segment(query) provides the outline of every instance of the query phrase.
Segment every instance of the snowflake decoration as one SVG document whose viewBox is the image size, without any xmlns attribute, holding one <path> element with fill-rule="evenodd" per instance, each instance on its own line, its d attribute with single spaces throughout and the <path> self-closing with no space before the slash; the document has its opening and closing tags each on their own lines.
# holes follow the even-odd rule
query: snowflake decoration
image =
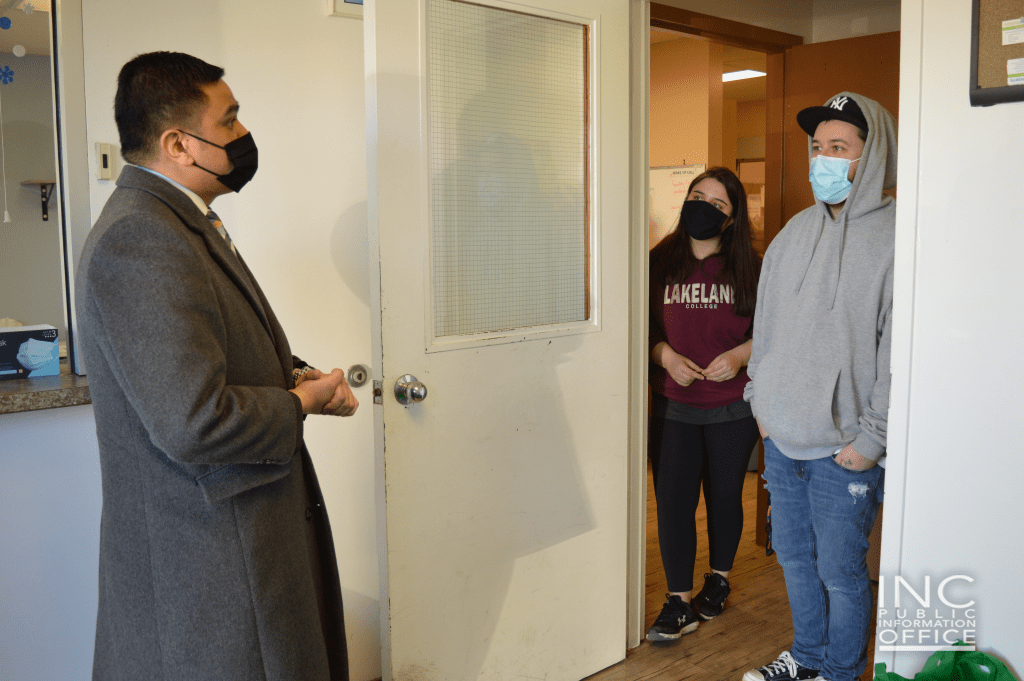
<svg viewBox="0 0 1024 681">
<path fill-rule="evenodd" d="M 11 28 L 12 24 L 11 19 L 5 16 L 0 18 L 0 28 L 6 30 Z"/>
<path fill-rule="evenodd" d="M 14 71 L 8 66 L 4 66 L 0 71 L 0 83 L 5 84 L 11 83 L 14 79 Z"/>
</svg>

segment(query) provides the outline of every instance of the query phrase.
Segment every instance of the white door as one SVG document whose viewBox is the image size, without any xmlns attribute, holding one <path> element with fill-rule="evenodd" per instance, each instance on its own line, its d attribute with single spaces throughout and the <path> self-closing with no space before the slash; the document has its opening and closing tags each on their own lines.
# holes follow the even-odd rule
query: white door
<svg viewBox="0 0 1024 681">
<path fill-rule="evenodd" d="M 529 0 L 513 3 L 484 0 L 380 0 L 365 7 L 371 257 L 379 260 L 379 282 L 374 282 L 374 378 L 381 383 L 381 404 L 374 405 L 379 466 L 383 663 L 385 680 L 580 679 L 625 658 L 627 567 L 629 228 L 630 221 L 629 4 L 626 0 Z M 424 401 L 403 406 L 395 396 L 396 381 L 411 374 L 428 389 Z"/>
</svg>

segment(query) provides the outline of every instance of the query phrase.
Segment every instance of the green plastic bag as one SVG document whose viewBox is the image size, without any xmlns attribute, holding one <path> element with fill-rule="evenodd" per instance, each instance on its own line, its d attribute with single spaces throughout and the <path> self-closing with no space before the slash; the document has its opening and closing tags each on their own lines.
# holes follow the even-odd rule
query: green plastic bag
<svg viewBox="0 0 1024 681">
<path fill-rule="evenodd" d="M 920 672 L 913 677 L 913 681 L 1018 681 L 1002 662 L 987 653 L 976 651 L 945 650 L 936 652 L 931 655 Z M 886 663 L 877 663 L 875 667 L 874 681 L 912 681 L 894 672 L 886 672 Z M 955 645 L 964 646 L 968 645 L 958 641 Z"/>
</svg>

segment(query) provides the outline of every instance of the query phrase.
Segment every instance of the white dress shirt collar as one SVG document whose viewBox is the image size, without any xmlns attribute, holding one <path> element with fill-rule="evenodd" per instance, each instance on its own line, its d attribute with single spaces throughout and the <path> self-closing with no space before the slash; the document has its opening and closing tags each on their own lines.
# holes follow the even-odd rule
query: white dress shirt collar
<svg viewBox="0 0 1024 681">
<path fill-rule="evenodd" d="M 135 167 L 155 175 L 165 180 L 180 190 L 191 199 L 205 216 L 210 209 L 209 206 L 193 191 L 171 179 L 165 175 L 147 167 L 139 165 L 135 165 Z"/>
</svg>

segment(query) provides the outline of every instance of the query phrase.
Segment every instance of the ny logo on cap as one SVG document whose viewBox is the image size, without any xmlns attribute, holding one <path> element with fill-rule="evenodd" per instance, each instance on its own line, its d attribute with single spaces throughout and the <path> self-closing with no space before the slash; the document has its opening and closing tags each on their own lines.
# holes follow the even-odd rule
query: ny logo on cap
<svg viewBox="0 0 1024 681">
<path fill-rule="evenodd" d="M 842 111 L 847 103 L 850 101 L 848 97 L 843 96 L 837 98 L 831 102 L 830 107 L 838 110 Z"/>
</svg>

